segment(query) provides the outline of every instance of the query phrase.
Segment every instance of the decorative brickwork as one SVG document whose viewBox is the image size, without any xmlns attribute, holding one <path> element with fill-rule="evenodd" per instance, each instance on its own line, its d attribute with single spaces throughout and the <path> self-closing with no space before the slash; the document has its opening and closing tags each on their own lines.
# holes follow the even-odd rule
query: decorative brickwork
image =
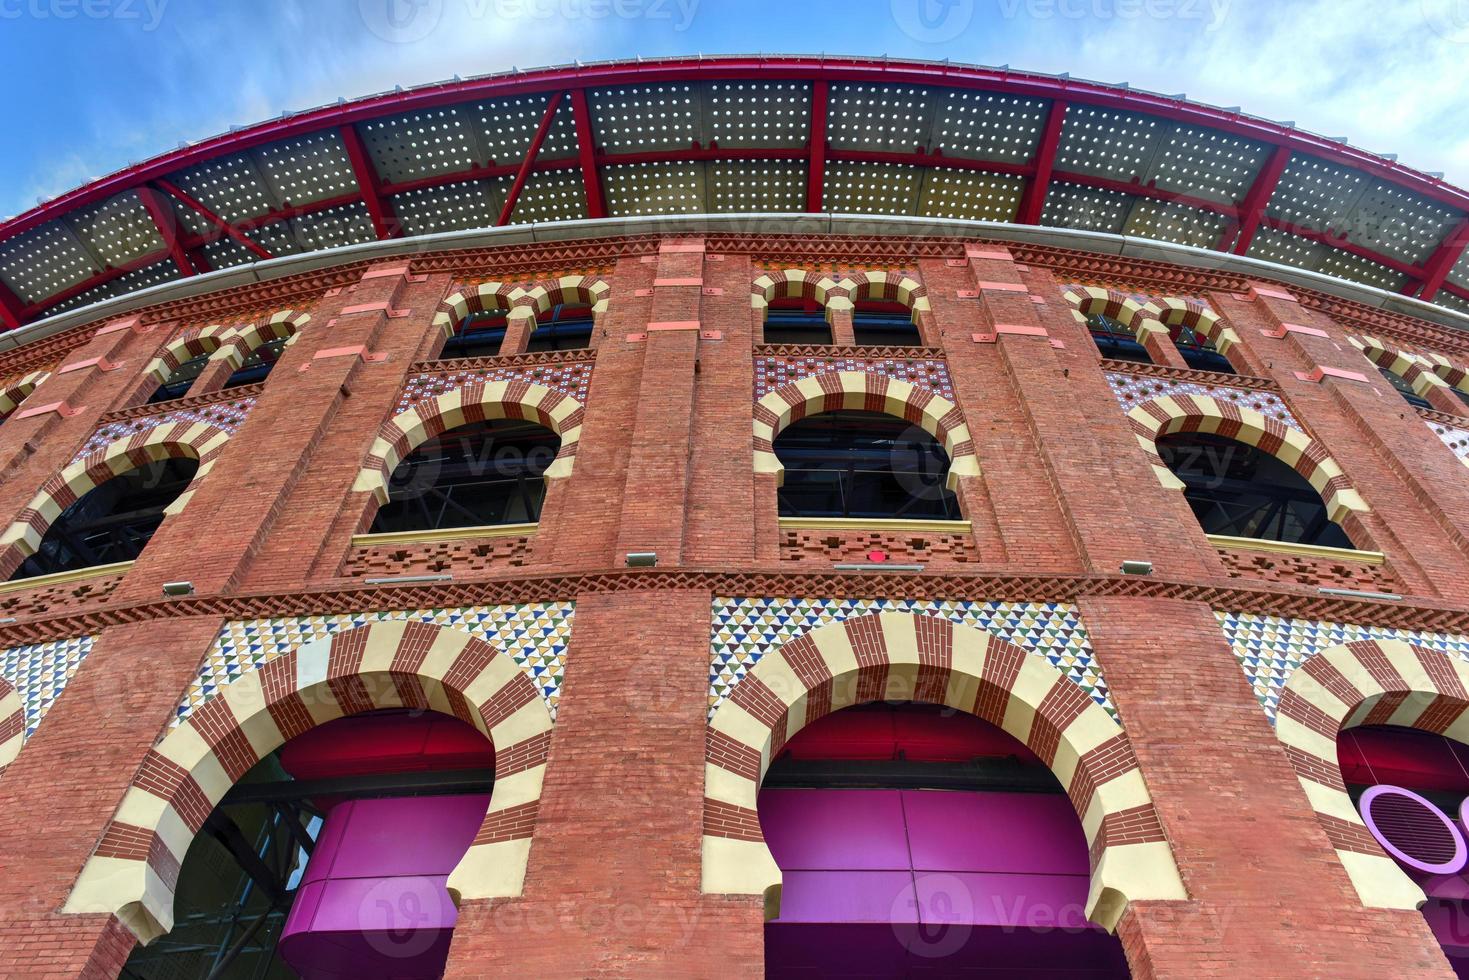
<svg viewBox="0 0 1469 980">
<path fill-rule="evenodd" d="M 874 553 L 881 556 L 877 561 L 926 564 L 972 563 L 981 560 L 970 533 L 947 533 L 931 531 L 892 531 L 809 529 L 790 528 L 781 530 L 780 550 L 782 562 L 850 563 L 872 563 Z"/>
<path fill-rule="evenodd" d="M 1403 585 L 1387 566 L 1346 560 L 1264 551 L 1257 552 L 1231 549 L 1219 549 L 1219 554 L 1232 578 L 1251 579 L 1303 586 L 1344 588 L 1370 592 L 1397 593 L 1403 589 Z"/>
<path fill-rule="evenodd" d="M 1199 378 L 1210 378 L 1205 372 L 1185 371 L 1158 366 L 1144 366 L 1148 371 L 1108 370 L 1106 378 L 1124 411 L 1129 412 L 1140 405 L 1156 399 L 1181 395 L 1201 396 L 1245 408 L 1286 425 L 1301 429 L 1300 424 L 1273 388 L 1248 388 L 1232 384 L 1226 385 Z M 1119 362 L 1108 362 L 1109 367 Z"/>
<path fill-rule="evenodd" d="M 100 605 L 108 600 L 122 582 L 126 571 L 119 571 L 78 580 L 0 593 L 0 617 L 25 617 L 82 610 Z"/>
<path fill-rule="evenodd" d="M 362 545 L 353 547 L 345 559 L 341 574 L 351 578 L 451 573 L 460 576 L 471 577 L 499 570 L 522 567 L 530 562 L 533 535 L 518 535 L 415 543 Z"/>
<path fill-rule="evenodd" d="M 172 401 L 153 406 L 155 412 L 145 414 L 133 409 L 125 413 L 128 417 L 109 421 L 99 427 L 72 460 L 73 464 L 118 441 L 162 426 L 199 424 L 208 426 L 227 435 L 234 435 L 257 400 L 253 394 L 233 390 Z"/>
<path fill-rule="evenodd" d="M 755 400 L 759 400 L 771 392 L 803 379 L 833 372 L 860 372 L 879 375 L 929 389 L 948 400 L 954 400 L 953 386 L 941 351 L 925 349 L 906 353 L 861 356 L 841 351 L 820 354 L 760 356 L 755 357 Z"/>
<path fill-rule="evenodd" d="M 587 399 L 595 360 L 593 351 L 583 351 L 557 355 L 519 355 L 503 358 L 463 359 L 442 364 L 427 362 L 414 366 L 420 370 L 408 378 L 395 410 L 401 413 L 423 401 L 470 385 L 517 381 L 550 389 L 584 404 Z M 539 362 L 525 363 L 529 358 L 546 358 Z"/>
</svg>

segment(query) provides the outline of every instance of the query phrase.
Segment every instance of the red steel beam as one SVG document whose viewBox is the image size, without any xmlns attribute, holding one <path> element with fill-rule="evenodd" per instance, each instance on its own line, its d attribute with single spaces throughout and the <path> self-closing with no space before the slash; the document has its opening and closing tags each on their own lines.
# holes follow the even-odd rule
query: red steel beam
<svg viewBox="0 0 1469 980">
<path fill-rule="evenodd" d="M 829 103 L 829 83 L 823 79 L 812 82 L 812 96 L 809 131 L 808 164 L 806 210 L 809 214 L 822 212 L 824 202 L 824 174 L 827 150 L 827 130 Z"/>
<path fill-rule="evenodd" d="M 1292 154 L 1288 146 L 1277 146 L 1256 176 L 1239 207 L 1238 227 L 1227 230 L 1219 245 L 1220 251 L 1232 248 L 1233 253 L 1241 255 L 1246 254 L 1257 231 L 1267 205 L 1287 167 Z"/>
<path fill-rule="evenodd" d="M 179 223 L 171 208 L 160 198 L 157 191 L 148 185 L 137 189 L 137 193 L 154 224 L 166 250 L 173 260 L 182 276 L 189 277 L 195 275 L 196 271 L 188 256 L 186 248 L 179 234 Z"/>
<path fill-rule="evenodd" d="M 1015 220 L 1022 224 L 1039 224 L 1045 201 L 1053 174 L 1054 163 L 1068 104 L 1059 99 L 1053 101 L 1031 165 L 1032 171 L 1021 199 Z"/>
<path fill-rule="evenodd" d="M 595 140 L 585 88 L 576 88 L 571 91 L 572 108 L 578 147 L 578 160 L 582 173 L 588 218 L 606 218 L 606 212 L 600 177 L 596 160 Z"/>
<path fill-rule="evenodd" d="M 25 305 L 17 295 L 4 283 L 0 281 L 0 324 L 6 329 L 15 329 L 22 325 L 27 319 Z"/>
<path fill-rule="evenodd" d="M 243 246 L 261 259 L 273 258 L 272 254 L 239 230 L 235 228 L 206 206 L 166 179 L 160 178 L 152 182 L 154 186 L 168 194 L 199 215 L 215 229 Z"/>
<path fill-rule="evenodd" d="M 1299 226 L 1265 215 L 1261 220 L 1265 226 L 1291 234 L 1304 239 L 1322 244 L 1384 266 L 1415 280 L 1425 279 L 1425 272 L 1423 268 L 1383 254 L 1353 242 L 1344 236 L 1325 231 Z"/>
<path fill-rule="evenodd" d="M 1135 180 L 1125 181 L 1088 174 L 1064 171 L 1054 171 L 1053 180 L 1067 183 L 1071 183 L 1178 204 L 1235 218 L 1238 213 L 1234 206 L 1158 188 L 1154 185 Z"/>
<path fill-rule="evenodd" d="M 520 195 L 526 183 L 535 161 L 551 127 L 555 115 L 565 94 L 557 91 L 548 101 L 547 107 L 517 172 L 496 224 L 502 226 L 508 224 Z"/>
<path fill-rule="evenodd" d="M 1469 245 L 1469 217 L 1465 217 L 1448 234 L 1424 265 L 1424 277 L 1422 283 L 1416 286 L 1416 294 L 1425 301 L 1432 301 L 1445 282 L 1447 276 Z M 1414 287 L 1404 288 L 1411 295 Z"/>
<path fill-rule="evenodd" d="M 361 195 L 369 213 L 378 240 L 398 237 L 402 228 L 382 192 L 380 180 L 355 125 L 348 124 L 340 127 L 339 132 L 348 154 Z"/>
</svg>

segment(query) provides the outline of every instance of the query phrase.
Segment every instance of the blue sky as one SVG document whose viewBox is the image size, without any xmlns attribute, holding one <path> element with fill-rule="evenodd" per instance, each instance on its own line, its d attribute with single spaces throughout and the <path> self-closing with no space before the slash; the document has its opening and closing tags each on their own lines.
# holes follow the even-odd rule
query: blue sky
<svg viewBox="0 0 1469 980">
<path fill-rule="evenodd" d="M 1469 185 L 1469 181 L 1469 0 L 779 0 L 11 0 L 0 0 L 0 59 L 12 81 L 2 114 L 10 137 L 0 158 L 0 216 L 17 213 L 87 180 L 201 137 L 296 109 L 448 77 L 567 62 L 670 54 L 771 52 L 887 55 L 999 65 L 1118 82 L 1232 106 L 1399 156 L 1405 162 Z"/>
</svg>

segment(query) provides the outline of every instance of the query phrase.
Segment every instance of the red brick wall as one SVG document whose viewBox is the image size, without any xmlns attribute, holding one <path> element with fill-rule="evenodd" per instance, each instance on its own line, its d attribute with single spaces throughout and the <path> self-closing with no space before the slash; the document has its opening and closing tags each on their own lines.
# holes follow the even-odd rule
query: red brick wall
<svg viewBox="0 0 1469 980">
<path fill-rule="evenodd" d="M 312 322 L 282 358 L 249 415 L 183 513 L 169 519 L 118 586 L 52 600 L 41 592 L 12 604 L 20 624 L 0 627 L 0 646 L 54 614 L 93 613 L 47 629 L 100 634 L 96 648 L 0 784 L 0 908 L 7 922 L 0 976 L 115 976 L 131 944 L 115 921 L 56 912 L 148 747 L 158 738 L 226 611 L 253 597 L 300 613 L 393 607 L 401 597 L 329 593 L 370 574 L 421 573 L 438 553 L 392 562 L 351 551 L 349 539 L 370 523 L 374 503 L 351 486 L 413 363 L 438 349 L 432 314 L 458 281 L 486 276 L 521 282 L 610 267 L 611 303 L 595 329 L 596 360 L 574 470 L 550 490 L 539 530 L 527 543 L 448 561 L 457 603 L 473 603 L 508 578 L 537 576 L 538 597 L 579 600 L 524 896 L 464 906 L 449 975 L 759 975 L 762 957 L 760 900 L 701 896 L 699 882 L 711 584 L 697 574 L 819 572 L 825 594 L 874 596 L 872 581 L 829 572 L 847 553 L 784 561 L 773 478 L 753 474 L 751 349 L 760 332 L 749 291 L 758 266 L 915 269 L 932 309 L 921 318 L 926 342 L 942 351 L 982 469 L 958 488 L 973 540 L 937 561 L 946 598 L 1023 599 L 1035 582 L 1071 582 L 1191 896 L 1187 902 L 1135 904 L 1118 929 L 1139 977 L 1444 976 L 1445 966 L 1417 915 L 1363 910 L 1317 823 L 1206 604 L 1176 599 L 1117 597 L 1122 560 L 1148 559 L 1169 588 L 1265 604 L 1269 596 L 1232 577 L 1178 493 L 1160 486 L 1060 289 L 1088 259 L 1019 262 L 998 246 L 936 246 L 895 258 L 893 243 L 708 238 L 628 243 L 622 257 L 512 252 L 385 261 L 311 291 L 298 283 L 276 308 L 312 308 Z M 1241 336 L 1234 363 L 1277 384 L 1291 410 L 1336 458 L 1373 510 L 1353 527 L 1427 610 L 1469 611 L 1469 473 L 1344 340 L 1365 328 L 1290 300 L 1214 289 L 1208 299 Z M 8 523 L 83 444 L 102 416 L 146 397 L 141 371 L 167 337 L 211 312 L 193 300 L 188 308 L 150 310 L 82 341 L 61 363 L 104 362 L 51 376 L 0 429 L 0 519 Z M 688 573 L 680 583 L 578 595 L 555 576 L 619 569 L 628 550 L 657 550 L 660 567 Z M 1206 292 L 1183 272 L 1094 262 L 1097 278 L 1158 294 Z M 173 617 L 157 606 L 162 582 L 189 578 L 212 613 Z M 220 298 L 219 318 L 274 302 L 263 294 Z M 1316 583 L 1283 576 L 1270 590 L 1315 598 Z M 1301 380 L 1320 367 L 1363 373 L 1368 380 Z M 1288 322 L 1325 332 L 1267 337 Z"/>
</svg>

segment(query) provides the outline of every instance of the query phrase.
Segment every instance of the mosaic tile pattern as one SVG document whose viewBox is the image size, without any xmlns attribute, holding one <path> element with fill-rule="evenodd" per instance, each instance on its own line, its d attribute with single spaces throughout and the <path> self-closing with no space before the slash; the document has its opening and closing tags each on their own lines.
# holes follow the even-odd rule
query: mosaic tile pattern
<svg viewBox="0 0 1469 980">
<path fill-rule="evenodd" d="M 0 673 L 17 691 L 24 706 L 25 738 L 30 737 L 92 649 L 96 637 L 86 636 L 76 638 L 8 648 L 0 652 Z"/>
<path fill-rule="evenodd" d="M 582 404 L 586 404 L 594 361 L 577 361 L 561 364 L 511 366 L 484 370 L 428 373 L 411 376 L 400 394 L 394 414 L 403 412 L 420 402 L 476 382 L 520 380 L 552 389 L 575 399 Z"/>
<path fill-rule="evenodd" d="M 1324 650 L 1346 643 L 1367 640 L 1400 640 L 1455 655 L 1469 663 L 1469 636 L 1451 634 L 1216 611 L 1216 617 L 1256 696 L 1273 725 L 1281 693 L 1292 672 L 1309 658 Z"/>
<path fill-rule="evenodd" d="M 1437 422 L 1425 420 L 1425 423 L 1454 454 L 1461 461 L 1469 462 L 1469 430 Z"/>
<path fill-rule="evenodd" d="M 384 621 L 413 621 L 455 628 L 484 641 L 513 658 L 533 680 L 554 717 L 562 681 L 565 652 L 570 633 L 574 609 L 572 601 L 531 604 L 388 611 L 226 622 L 180 705 L 172 724 L 176 727 L 202 703 L 234 679 L 308 643 L 361 626 Z"/>
<path fill-rule="evenodd" d="M 755 357 L 755 400 L 759 399 L 770 392 L 805 378 L 824 373 L 848 371 L 866 372 L 928 388 L 951 402 L 955 400 L 952 382 L 944 360 L 895 358 L 870 359 L 853 357 L 800 356 L 796 357 Z"/>
<path fill-rule="evenodd" d="M 990 632 L 1043 658 L 1080 686 L 1115 719 L 1116 713 L 1076 607 L 1066 603 L 1026 603 L 892 599 L 832 599 L 785 597 L 716 597 L 712 607 L 709 711 L 711 716 L 739 681 L 766 655 L 788 641 L 826 624 L 885 611 L 929 615 Z"/>
<path fill-rule="evenodd" d="M 1267 417 L 1298 429 L 1302 427 L 1280 397 L 1273 392 L 1234 388 L 1227 386 L 1174 381 L 1162 378 L 1118 372 L 1108 372 L 1104 375 L 1125 413 L 1141 404 L 1164 396 L 1197 395 L 1233 403 L 1242 408 L 1251 409 Z"/>
<path fill-rule="evenodd" d="M 73 462 L 101 449 L 112 442 L 161 425 L 178 422 L 204 422 L 233 435 L 255 403 L 255 397 L 245 397 L 239 399 L 219 402 L 109 423 L 98 428 L 74 458 Z"/>
</svg>

